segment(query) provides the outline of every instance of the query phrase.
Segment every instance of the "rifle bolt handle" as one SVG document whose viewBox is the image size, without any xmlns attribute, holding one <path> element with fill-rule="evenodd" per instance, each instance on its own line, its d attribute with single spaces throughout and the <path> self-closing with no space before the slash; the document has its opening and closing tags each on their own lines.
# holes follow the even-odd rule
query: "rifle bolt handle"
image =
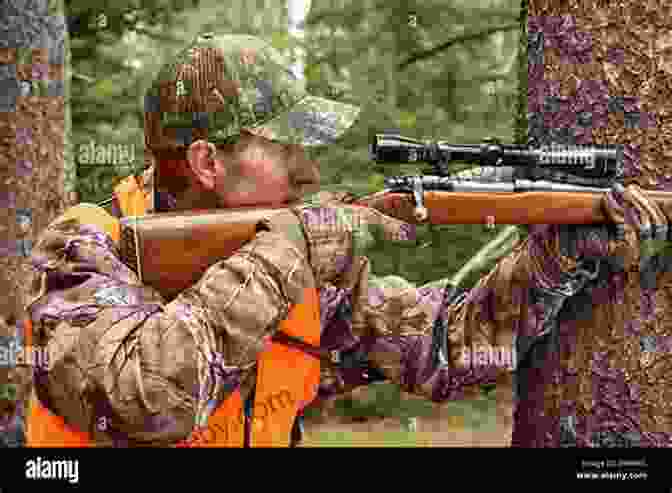
<svg viewBox="0 0 672 493">
<path fill-rule="evenodd" d="M 415 207 L 414 210 L 414 218 L 419 222 L 424 222 L 427 220 L 428 216 L 428 211 L 426 207 L 419 206 L 421 207 Z"/>
</svg>

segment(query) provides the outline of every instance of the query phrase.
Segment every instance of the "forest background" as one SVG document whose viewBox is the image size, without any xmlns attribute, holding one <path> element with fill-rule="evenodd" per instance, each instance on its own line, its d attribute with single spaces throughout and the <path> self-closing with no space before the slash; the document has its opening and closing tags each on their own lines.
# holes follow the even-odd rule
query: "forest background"
<svg viewBox="0 0 672 493">
<path fill-rule="evenodd" d="M 215 0 L 69 0 L 63 6 L 68 19 L 70 59 L 69 87 L 71 124 L 64 158 L 66 203 L 105 201 L 121 178 L 141 172 L 146 165 L 143 135 L 143 95 L 161 66 L 202 31 L 253 34 L 264 38 L 288 57 L 312 94 L 362 106 L 361 119 L 337 144 L 318 150 L 324 189 L 345 190 L 361 195 L 381 190 L 385 176 L 422 172 L 422 167 L 407 165 L 376 166 L 370 159 L 368 148 L 371 132 L 394 130 L 410 137 L 448 140 L 454 143 L 474 143 L 491 136 L 506 143 L 525 142 L 527 131 L 527 54 L 526 13 L 519 0 L 233 0 Z M 480 399 L 437 406 L 410 398 L 391 385 L 380 384 L 337 402 L 332 410 L 320 410 L 307 417 L 322 431 L 308 443 L 351 445 L 358 440 L 352 426 L 331 434 L 330 423 L 377 422 L 393 423 L 377 435 L 381 444 L 422 444 L 416 419 L 433 416 L 451 428 L 472 431 L 495 422 L 496 406 L 487 388 Z M 400 249 L 386 244 L 370 254 L 375 275 L 399 275 L 417 284 L 458 276 L 463 287 L 471 287 L 525 231 L 523 227 L 458 225 L 454 226 L 423 226 L 415 248 Z M 474 254 L 488 243 L 505 237 L 505 245 L 474 263 Z M 372 438 L 370 426 L 363 435 L 370 446 Z"/>
</svg>

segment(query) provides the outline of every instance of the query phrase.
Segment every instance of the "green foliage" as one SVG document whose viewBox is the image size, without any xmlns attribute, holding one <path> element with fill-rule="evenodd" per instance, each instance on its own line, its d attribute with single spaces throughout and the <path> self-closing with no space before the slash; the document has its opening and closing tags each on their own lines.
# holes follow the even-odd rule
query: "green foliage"
<svg viewBox="0 0 672 493">
<path fill-rule="evenodd" d="M 355 101 L 363 106 L 361 121 L 341 140 L 340 145 L 322 154 L 320 158 L 325 187 L 336 189 L 380 190 L 384 177 L 423 170 L 399 165 L 389 165 L 382 169 L 373 166 L 365 149 L 372 132 L 395 128 L 410 137 L 439 138 L 456 142 L 476 142 L 487 136 L 494 136 L 511 143 L 514 137 L 519 89 L 517 56 L 519 45 L 519 14 L 517 2 L 507 0 L 485 7 L 441 1 L 380 2 L 364 0 L 339 8 L 327 2 L 314 2 L 308 21 L 308 42 L 315 47 L 309 53 L 306 75 L 309 90 L 318 95 Z M 423 228 L 415 251 L 386 244 L 370 254 L 375 274 L 399 274 L 413 282 L 424 283 L 455 274 L 472 255 L 501 231 L 502 227 L 487 230 L 479 226 L 438 226 Z M 493 266 L 494 258 L 464 278 L 465 285 L 472 285 L 482 273 Z"/>
<path fill-rule="evenodd" d="M 335 409 L 338 414 L 354 421 L 360 421 L 375 418 L 398 417 L 402 422 L 415 417 L 428 416 L 433 412 L 434 406 L 431 402 L 423 400 L 405 400 L 399 386 L 384 383 L 371 386 L 366 392 L 366 397 L 359 399 L 355 399 L 349 396 L 339 399 L 336 403 Z"/>
<path fill-rule="evenodd" d="M 141 171 L 145 165 L 143 151 L 144 94 L 160 66 L 200 32 L 214 30 L 262 35 L 280 50 L 288 50 L 295 45 L 287 33 L 287 17 L 283 3 L 274 1 L 258 2 L 258 8 L 252 7 L 248 1 L 236 0 L 221 2 L 214 0 L 152 0 L 140 2 L 136 0 L 104 1 L 72 0 L 66 3 L 68 15 L 77 20 L 70 32 L 70 43 L 72 59 L 71 107 L 72 115 L 72 159 L 76 160 L 80 148 L 92 140 L 98 145 L 125 145 L 134 147 L 135 160 L 130 166 L 111 163 L 99 163 L 95 166 L 78 166 L 78 190 L 81 200 L 91 202 L 99 201 L 110 195 L 113 186 L 121 177 Z"/>
<path fill-rule="evenodd" d="M 415 435 L 411 432 L 403 430 L 387 431 L 384 436 L 375 441 L 375 446 L 371 441 L 368 432 L 365 441 L 358 437 L 356 433 L 346 430 L 335 432 L 320 432 L 317 436 L 315 442 L 312 446 L 323 447 L 345 447 L 349 448 L 358 446 L 395 447 L 414 447 L 423 446 L 423 444 L 419 444 Z"/>
<path fill-rule="evenodd" d="M 381 383 L 372 385 L 364 391 L 364 396 L 357 399 L 346 395 L 335 402 L 335 410 L 338 415 L 356 421 L 363 421 L 373 418 L 398 418 L 403 424 L 413 418 L 429 418 L 436 415 L 437 405 L 427 400 L 421 399 L 410 399 L 405 397 L 399 386 L 387 383 Z M 493 385 L 483 387 L 481 397 L 470 401 L 468 406 L 480 412 L 463 413 L 464 405 L 452 403 L 442 405 L 464 418 L 463 423 L 468 426 L 477 426 L 487 418 L 481 414 L 487 414 L 496 404 Z"/>
</svg>

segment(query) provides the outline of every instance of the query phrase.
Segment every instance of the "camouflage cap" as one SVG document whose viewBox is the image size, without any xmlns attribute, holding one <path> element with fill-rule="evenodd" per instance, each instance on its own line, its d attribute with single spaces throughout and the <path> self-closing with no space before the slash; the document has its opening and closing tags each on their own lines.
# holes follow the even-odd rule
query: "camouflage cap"
<svg viewBox="0 0 672 493">
<path fill-rule="evenodd" d="M 147 148 L 154 151 L 185 148 L 195 140 L 206 139 L 214 143 L 227 143 L 243 129 L 275 141 L 307 146 L 329 144 L 342 135 L 355 121 L 360 111 L 359 107 L 313 96 L 306 92 L 304 82 L 296 77 L 276 50 L 260 38 L 246 35 L 218 35 L 207 33 L 202 35 L 177 55 L 175 60 L 162 68 L 154 83 L 145 96 L 145 140 Z"/>
</svg>

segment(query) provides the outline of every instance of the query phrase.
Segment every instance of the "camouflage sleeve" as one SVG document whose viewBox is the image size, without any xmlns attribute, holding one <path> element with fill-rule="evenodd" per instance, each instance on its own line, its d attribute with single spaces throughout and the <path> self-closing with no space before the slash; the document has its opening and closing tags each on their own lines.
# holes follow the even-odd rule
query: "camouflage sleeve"
<svg viewBox="0 0 672 493">
<path fill-rule="evenodd" d="M 290 303 L 298 303 L 305 287 L 311 287 L 312 273 L 300 248 L 277 233 L 262 232 L 235 255 L 210 267 L 196 284 L 169 303 L 165 303 L 155 291 L 139 283 L 136 275 L 120 261 L 115 246 L 108 235 L 96 227 L 69 220 L 56 222 L 45 230 L 33 251 L 32 260 L 34 266 L 29 313 L 33 322 L 33 340 L 47 352 L 48 364 L 34 367 L 35 392 L 42 403 L 73 426 L 93 433 L 97 443 L 164 445 L 185 439 L 196 425 L 202 425 L 219 402 L 239 386 L 245 397 L 245 385 L 259 353 L 280 321 L 287 316 Z M 104 431 L 97 426 L 102 417 L 106 425 Z"/>
<path fill-rule="evenodd" d="M 353 305 L 353 332 L 376 334 L 368 348 L 368 361 L 388 379 L 400 385 L 405 391 L 424 396 L 436 402 L 462 398 L 467 394 L 478 390 L 481 385 L 509 379 L 520 355 L 517 350 L 545 333 L 565 300 L 579 292 L 584 282 L 595 274 L 589 262 L 591 254 L 604 256 L 603 243 L 587 234 L 577 249 L 586 260 L 577 260 L 562 245 L 567 235 L 561 234 L 558 227 L 549 227 L 532 233 L 475 286 L 447 305 L 442 305 L 444 280 L 417 288 L 396 277 L 360 279 L 360 283 L 368 285 L 365 298 L 355 298 Z M 448 348 L 446 361 L 442 364 L 436 358 L 437 342 L 433 335 L 434 324 L 439 314 L 444 322 Z M 346 382 L 340 381 L 350 388 L 368 383 L 362 375 L 351 373 Z M 335 380 L 324 384 L 320 394 L 325 397 L 337 391 Z M 357 319 L 365 322 L 358 328 Z"/>
</svg>

